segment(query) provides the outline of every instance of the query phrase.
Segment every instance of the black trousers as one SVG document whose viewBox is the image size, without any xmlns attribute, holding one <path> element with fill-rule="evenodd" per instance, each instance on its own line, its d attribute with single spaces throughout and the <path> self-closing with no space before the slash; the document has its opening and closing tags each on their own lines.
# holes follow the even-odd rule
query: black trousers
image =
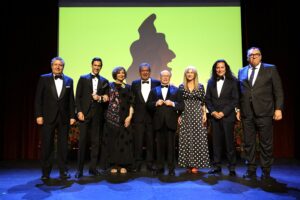
<svg viewBox="0 0 300 200">
<path fill-rule="evenodd" d="M 55 154 L 55 145 L 54 141 L 55 135 L 55 131 L 56 129 L 57 137 L 57 151 L 56 153 L 58 165 L 60 173 L 67 171 L 67 163 L 68 145 L 68 141 L 69 121 L 64 123 L 61 119 L 61 117 L 59 113 L 53 123 L 49 124 L 45 124 L 42 126 L 41 145 L 41 157 L 42 173 L 47 176 L 51 173 L 53 162 L 53 161 Z"/>
<path fill-rule="evenodd" d="M 259 137 L 260 153 L 260 160 L 261 166 L 263 171 L 270 172 L 273 161 L 273 120 L 272 116 L 264 117 L 256 117 L 253 113 L 249 113 L 247 116 L 242 118 L 243 129 L 244 137 L 245 149 L 246 163 L 249 170 L 256 171 L 257 166 L 256 163 L 256 138 L 257 132 Z"/>
<path fill-rule="evenodd" d="M 133 127 L 134 127 L 133 135 L 134 141 L 134 148 L 135 166 L 140 167 L 144 159 L 143 154 L 143 148 L 145 144 L 146 150 L 146 159 L 147 165 L 152 165 L 154 158 L 154 136 L 153 131 L 152 124 L 148 122 L 143 122 L 139 123 L 135 123 Z"/>
<path fill-rule="evenodd" d="M 103 124 L 101 114 L 103 115 L 103 113 L 99 113 L 99 111 L 95 111 L 97 112 L 94 112 L 93 116 L 89 116 L 85 121 L 79 123 L 80 135 L 79 140 L 78 161 L 78 171 L 82 171 L 84 167 L 85 157 L 87 148 L 90 148 L 90 160 L 89 169 L 93 170 L 96 169 L 100 153 L 100 144 L 101 136 L 103 132 Z M 91 144 L 88 147 L 87 144 Z M 97 108 L 96 106 L 95 109 Z"/>
<path fill-rule="evenodd" d="M 218 120 L 212 119 L 211 121 L 212 129 L 213 149 L 213 155 L 214 165 L 217 167 L 221 167 L 221 162 L 223 150 L 223 146 L 225 145 L 226 151 L 226 155 L 228 162 L 228 166 L 229 170 L 233 170 L 235 169 L 236 161 L 236 155 L 234 139 L 234 121 L 225 119 Z"/>
<path fill-rule="evenodd" d="M 167 158 L 167 162 L 169 170 L 174 170 L 175 168 L 175 130 L 172 130 L 168 128 L 165 126 L 163 126 L 160 130 L 156 131 L 155 140 L 156 138 L 156 145 L 157 169 L 163 169 L 166 158 Z"/>
</svg>

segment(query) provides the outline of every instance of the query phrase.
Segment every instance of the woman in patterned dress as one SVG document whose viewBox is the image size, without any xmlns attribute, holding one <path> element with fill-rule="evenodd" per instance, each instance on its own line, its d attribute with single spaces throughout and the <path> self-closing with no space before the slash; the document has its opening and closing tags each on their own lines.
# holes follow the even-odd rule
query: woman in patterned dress
<svg viewBox="0 0 300 200">
<path fill-rule="evenodd" d="M 133 99 L 130 87 L 130 85 L 125 84 L 124 81 L 126 77 L 126 70 L 122 67 L 117 67 L 113 70 L 112 75 L 115 80 L 115 82 L 110 83 L 109 92 L 109 104 L 106 113 L 105 117 L 106 121 L 104 127 L 104 135 L 102 141 L 102 152 L 101 156 L 102 162 L 105 167 L 111 167 L 110 173 L 114 174 L 118 172 L 122 174 L 127 173 L 127 169 L 133 164 L 133 152 L 132 135 L 130 130 L 130 126 L 133 113 Z"/>
<path fill-rule="evenodd" d="M 206 109 L 204 103 L 205 92 L 203 85 L 199 83 L 198 78 L 198 74 L 196 68 L 192 66 L 190 66 L 185 69 L 184 76 L 183 84 L 180 85 L 179 88 L 182 92 L 185 105 L 185 108 L 182 114 L 179 118 L 179 122 L 180 126 L 179 131 L 179 157 L 178 162 L 179 166 L 187 168 L 187 173 L 197 173 L 199 168 L 205 168 L 210 166 L 208 146 L 207 130 L 204 125 L 207 119 L 206 116 Z"/>
</svg>

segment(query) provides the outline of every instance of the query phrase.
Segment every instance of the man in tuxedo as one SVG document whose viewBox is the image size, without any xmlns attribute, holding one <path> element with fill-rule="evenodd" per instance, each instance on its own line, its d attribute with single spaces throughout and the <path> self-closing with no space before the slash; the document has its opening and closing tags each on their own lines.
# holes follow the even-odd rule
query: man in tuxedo
<svg viewBox="0 0 300 200">
<path fill-rule="evenodd" d="M 146 104 L 150 91 L 155 87 L 160 85 L 160 81 L 156 80 L 157 79 L 150 78 L 151 71 L 151 67 L 149 63 L 141 63 L 139 66 L 140 79 L 133 81 L 131 86 L 132 92 L 134 96 L 134 110 L 138 112 L 134 112 L 133 117 L 134 150 L 135 160 L 135 170 L 140 172 L 143 159 L 143 154 L 144 140 L 146 145 L 146 162 L 148 170 L 152 171 L 153 167 L 154 151 L 154 137 L 152 125 L 152 118 L 151 114 L 147 108 Z"/>
<path fill-rule="evenodd" d="M 88 138 L 91 145 L 90 152 L 90 159 L 89 174 L 95 176 L 99 176 L 100 172 L 96 168 L 97 163 L 100 149 L 99 146 L 103 129 L 104 111 L 105 103 L 109 101 L 108 94 L 109 84 L 107 79 L 106 79 L 98 74 L 102 68 L 102 62 L 101 58 L 96 57 L 92 59 L 91 66 L 91 73 L 86 74 L 81 76 L 78 82 L 76 92 L 76 100 L 77 116 L 79 121 L 80 135 L 79 139 L 78 162 L 78 168 L 75 177 L 80 179 L 83 175 L 83 171 L 87 144 Z"/>
<path fill-rule="evenodd" d="M 256 47 L 252 47 L 247 52 L 247 57 L 249 64 L 240 70 L 238 75 L 240 91 L 240 112 L 237 113 L 237 118 L 242 120 L 244 137 L 247 171 L 243 177 L 248 179 L 256 178 L 256 168 L 257 168 L 255 160 L 256 154 L 256 134 L 259 133 L 260 155 L 260 160 L 262 171 L 262 180 L 269 180 L 271 168 L 273 161 L 272 152 L 273 154 L 273 120 L 277 121 L 282 119 L 282 113 L 284 98 L 281 80 L 275 65 L 261 63 L 262 57 L 260 49 Z"/>
<path fill-rule="evenodd" d="M 54 142 L 55 128 L 57 131 L 57 155 L 60 177 L 62 179 L 71 178 L 67 171 L 67 167 L 68 137 L 69 127 L 75 123 L 75 108 L 73 86 L 73 80 L 69 77 L 63 74 L 63 71 L 65 63 L 63 59 L 59 57 L 52 58 L 51 65 L 52 73 L 41 75 L 37 87 L 35 102 L 35 115 L 37 124 L 42 126 L 41 145 L 42 180 L 46 180 L 50 178 L 50 174 L 52 169 L 52 162 L 54 151 Z"/>
<path fill-rule="evenodd" d="M 222 59 L 215 62 L 212 68 L 212 76 L 208 82 L 205 99 L 206 104 L 211 116 L 210 119 L 212 129 L 213 149 L 213 160 L 214 168 L 207 173 L 212 174 L 221 173 L 222 169 L 221 167 L 221 163 L 223 148 L 223 144 L 225 141 L 227 160 L 228 160 L 229 176 L 236 176 L 235 168 L 236 162 L 236 158 L 234 138 L 234 128 L 235 120 L 236 116 L 235 109 L 238 105 L 239 99 L 239 95 L 237 79 L 233 76 L 229 64 L 224 60 Z"/>
<path fill-rule="evenodd" d="M 170 85 L 171 71 L 165 70 L 160 73 L 160 77 L 161 85 L 156 87 L 151 90 L 147 104 L 150 110 L 154 111 L 153 118 L 153 125 L 155 133 L 156 145 L 156 154 L 157 158 L 156 173 L 164 173 L 164 163 L 166 152 L 167 154 L 167 162 L 170 176 L 175 176 L 175 133 L 177 129 L 177 121 L 179 116 L 184 109 L 184 105 L 183 98 L 181 93 L 177 87 Z"/>
</svg>

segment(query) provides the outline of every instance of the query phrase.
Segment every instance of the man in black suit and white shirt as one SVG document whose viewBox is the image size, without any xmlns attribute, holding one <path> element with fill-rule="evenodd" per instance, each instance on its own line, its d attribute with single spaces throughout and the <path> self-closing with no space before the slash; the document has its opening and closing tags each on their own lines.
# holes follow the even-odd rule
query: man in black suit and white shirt
<svg viewBox="0 0 300 200">
<path fill-rule="evenodd" d="M 154 137 L 152 123 L 152 116 L 148 109 L 146 105 L 150 91 L 155 87 L 160 85 L 160 81 L 156 80 L 157 79 L 150 78 L 151 71 L 151 67 L 149 63 L 141 63 L 139 66 L 140 79 L 133 81 L 131 87 L 134 97 L 134 110 L 137 112 L 134 112 L 133 117 L 134 150 L 135 164 L 135 170 L 140 171 L 143 160 L 143 152 L 144 140 L 146 145 L 146 154 L 147 170 L 153 170 L 154 148 Z"/>
<path fill-rule="evenodd" d="M 96 168 L 97 163 L 100 149 L 99 146 L 103 130 L 104 112 L 104 108 L 105 104 L 109 99 L 108 95 L 109 85 L 108 80 L 101 76 L 99 74 L 103 64 L 101 58 L 96 57 L 92 59 L 91 66 L 91 71 L 93 72 L 81 76 L 78 82 L 76 92 L 76 104 L 77 114 L 79 122 L 80 132 L 79 142 L 78 159 L 78 168 L 75 177 L 80 179 L 83 175 L 83 171 L 86 151 L 86 147 L 89 139 L 91 145 L 89 174 L 96 176 L 100 176 L 100 172 Z"/>
<path fill-rule="evenodd" d="M 41 147 L 42 180 L 46 180 L 50 178 L 50 174 L 52 169 L 52 162 L 54 150 L 54 142 L 55 128 L 57 131 L 57 154 L 60 177 L 62 179 L 71 178 L 67 171 L 66 162 L 67 164 L 68 140 L 69 127 L 75 123 L 75 108 L 73 86 L 73 80 L 69 77 L 63 74 L 63 71 L 65 63 L 63 59 L 59 57 L 52 58 L 51 65 L 52 73 L 41 75 L 37 87 L 35 102 L 35 115 L 37 124 L 42 126 Z"/>
<path fill-rule="evenodd" d="M 273 154 L 273 120 L 277 121 L 282 119 L 282 111 L 284 102 L 284 98 L 281 79 L 275 66 L 270 64 L 262 63 L 261 61 L 262 57 L 260 49 L 256 47 L 252 47 L 247 52 L 247 56 L 249 64 L 240 70 L 238 75 L 240 91 L 240 112 L 237 113 L 237 118 L 242 119 L 245 147 L 247 171 L 243 177 L 246 178 L 256 178 L 256 168 L 257 168 L 255 160 L 256 152 L 255 145 L 256 147 L 256 133 L 259 132 L 260 156 L 260 160 L 262 171 L 263 172 L 261 177 L 263 180 L 267 180 L 271 178 L 270 176 L 271 166 L 273 162 L 272 152 Z"/>
<path fill-rule="evenodd" d="M 149 99 L 146 105 L 154 112 L 153 117 L 153 126 L 155 131 L 156 147 L 157 164 L 156 169 L 156 173 L 164 173 L 164 165 L 165 155 L 167 152 L 167 162 L 170 176 L 175 176 L 175 133 L 177 129 L 177 121 L 179 116 L 184 109 L 184 104 L 182 95 L 178 88 L 174 86 L 170 85 L 171 72 L 167 70 L 163 70 L 160 74 L 161 85 L 156 87 L 152 89 L 149 95 Z"/>
<path fill-rule="evenodd" d="M 215 62 L 212 68 L 212 76 L 208 82 L 205 99 L 206 105 L 209 111 L 211 116 L 210 120 L 212 129 L 213 149 L 213 160 L 214 168 L 207 173 L 212 174 L 221 173 L 221 162 L 223 149 L 223 145 L 225 144 L 226 150 L 226 154 L 228 162 L 229 174 L 231 176 L 236 176 L 235 168 L 236 162 L 236 158 L 234 138 L 234 127 L 236 116 L 235 109 L 238 105 L 239 101 L 239 94 L 237 80 L 232 74 L 230 67 L 226 61 L 222 59 Z"/>
</svg>

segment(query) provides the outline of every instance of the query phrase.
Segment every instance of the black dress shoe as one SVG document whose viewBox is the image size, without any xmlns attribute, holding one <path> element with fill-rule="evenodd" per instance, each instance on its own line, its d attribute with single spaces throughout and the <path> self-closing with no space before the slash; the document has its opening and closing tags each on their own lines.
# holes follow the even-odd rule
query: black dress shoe
<svg viewBox="0 0 300 200">
<path fill-rule="evenodd" d="M 154 170 L 153 165 L 151 164 L 147 164 L 146 169 L 151 172 L 152 171 Z"/>
<path fill-rule="evenodd" d="M 229 172 L 229 176 L 235 177 L 236 176 L 236 172 L 234 170 L 230 170 Z"/>
<path fill-rule="evenodd" d="M 271 180 L 272 179 L 269 172 L 263 172 L 261 176 L 261 180 Z"/>
<path fill-rule="evenodd" d="M 168 175 L 171 176 L 175 176 L 175 170 L 169 170 L 169 171 Z"/>
<path fill-rule="evenodd" d="M 255 171 L 247 170 L 247 171 L 243 176 L 244 179 L 255 179 L 256 177 L 256 172 Z"/>
<path fill-rule="evenodd" d="M 96 169 L 90 169 L 89 172 L 90 175 L 96 176 L 100 176 L 102 174 Z"/>
<path fill-rule="evenodd" d="M 152 172 L 154 172 L 154 175 L 164 174 L 164 169 L 156 169 Z"/>
<path fill-rule="evenodd" d="M 77 171 L 75 175 L 75 178 L 79 179 L 79 178 L 83 177 L 83 172 L 81 171 Z"/>
<path fill-rule="evenodd" d="M 48 175 L 42 175 L 41 178 L 41 180 L 46 180 L 50 179 L 50 176 Z"/>
<path fill-rule="evenodd" d="M 68 172 L 64 171 L 66 172 L 60 172 L 60 177 L 59 175 L 60 179 L 67 179 L 71 178 L 71 176 Z"/>
<path fill-rule="evenodd" d="M 222 172 L 222 169 L 217 167 L 218 168 L 214 168 L 208 171 L 208 174 L 218 174 Z"/>
</svg>

